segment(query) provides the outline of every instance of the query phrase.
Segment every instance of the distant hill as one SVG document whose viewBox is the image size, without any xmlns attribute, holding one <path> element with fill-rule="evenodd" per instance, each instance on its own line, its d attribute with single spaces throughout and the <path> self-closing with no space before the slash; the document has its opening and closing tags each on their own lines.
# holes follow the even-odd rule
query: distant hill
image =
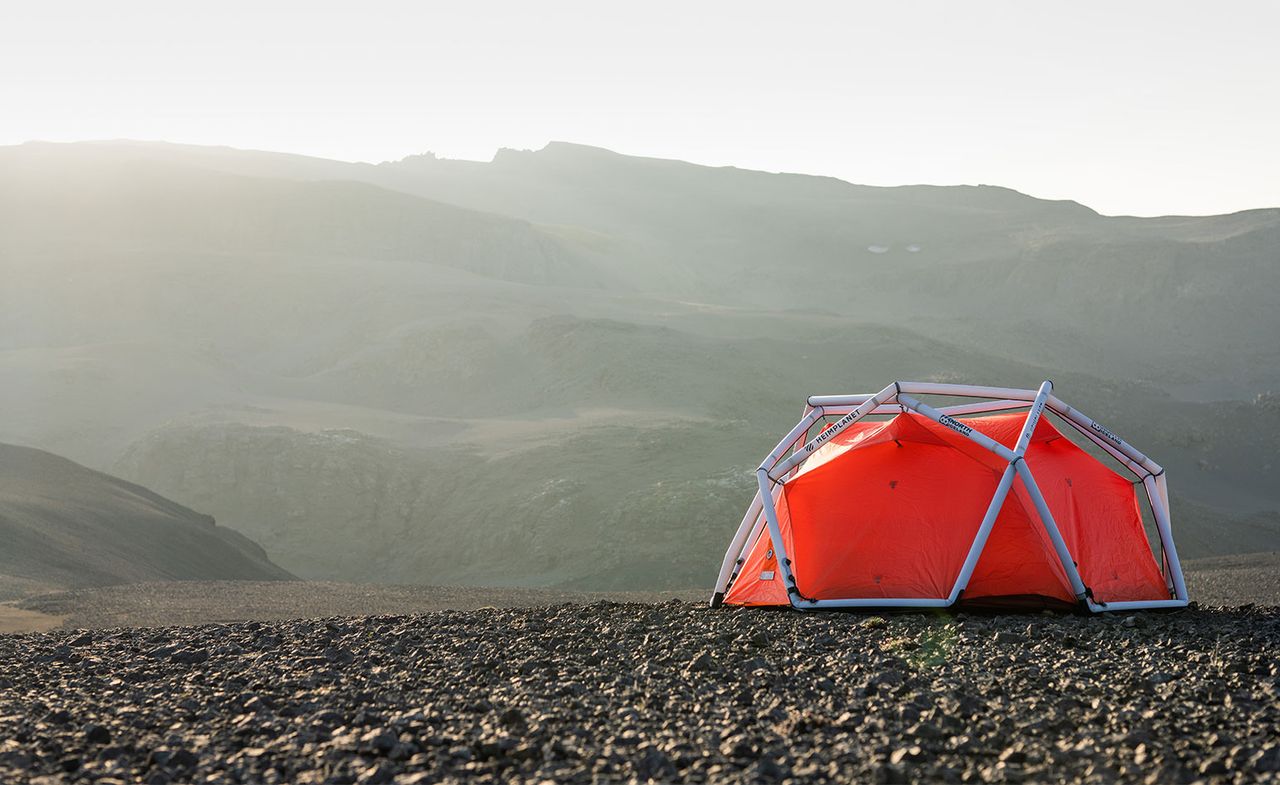
<svg viewBox="0 0 1280 785">
<path fill-rule="evenodd" d="M 249 535 L 290 572 L 314 579 L 643 589 L 708 581 L 753 489 L 751 468 L 795 420 L 806 394 L 874 390 L 899 378 L 1031 386 L 1052 377 L 1062 398 L 1104 422 L 1168 468 L 1178 538 L 1186 558 L 1280 548 L 1280 501 L 1275 446 L 1280 440 L 1280 209 L 1262 209 L 1218 217 L 1110 218 L 1074 202 L 1044 200 L 995 186 L 875 188 L 827 178 L 698 166 L 561 143 L 536 151 L 502 151 L 490 162 L 448 161 L 427 155 L 376 165 L 234 149 L 131 142 L 0 146 L 0 440 L 32 444 L 140 483 Z"/>
<path fill-rule="evenodd" d="M 421 156 L 351 172 L 367 182 L 549 225 L 579 227 L 607 240 L 629 281 L 642 290 L 734 306 L 826 310 L 873 322 L 887 322 L 1026 362 L 1060 363 L 1101 376 L 1134 376 L 1168 385 L 1185 397 L 1213 400 L 1280 387 L 1280 275 L 1280 209 L 1263 209 L 1222 216 L 1147 218 L 1105 217 L 1075 202 L 1042 200 L 997 186 L 863 186 L 828 178 L 700 166 L 677 161 L 633 157 L 580 145 L 553 143 L 538 151 L 501 150 L 491 163 L 458 162 Z"/>
<path fill-rule="evenodd" d="M 453 267 L 488 277 L 530 282 L 593 281 L 593 271 L 566 245 L 523 220 L 479 212 L 357 182 L 340 180 L 296 181 L 233 174 L 91 146 L 38 146 L 0 151 L 0 254 L 33 259 L 103 257 L 121 253 L 214 254 L 223 256 L 306 255 L 404 261 Z"/>
<path fill-rule="evenodd" d="M 216 525 L 212 517 L 198 513 L 139 486 L 87 468 L 44 451 L 0 443 L 0 595 L 11 597 L 36 589 L 89 587 L 143 581 L 236 579 L 259 580 L 290 579 L 291 575 L 271 562 L 261 548 L 236 531 Z"/>
<path fill-rule="evenodd" d="M 86 190 L 80 181 L 94 171 L 131 175 L 120 209 L 129 212 L 135 194 L 153 189 L 153 170 L 168 172 L 163 212 L 187 251 L 204 244 L 207 233 L 186 231 L 231 215 L 225 249 L 321 252 L 321 248 L 360 258 L 414 255 L 509 280 L 768 310 L 821 310 L 871 322 L 888 322 L 1034 364 L 1052 361 L 1101 376 L 1135 376 L 1167 386 L 1176 396 L 1193 400 L 1245 398 L 1280 386 L 1280 295 L 1280 207 L 1219 216 L 1143 218 L 1102 216 L 1076 202 L 1044 200 L 996 186 L 864 186 L 824 177 L 771 173 L 633 156 L 557 141 L 538 151 L 500 150 L 492 162 L 455 161 L 424 154 L 375 166 L 256 151 L 131 142 L 72 145 L 33 144 L 0 149 L 0 167 L 17 205 L 48 216 L 25 183 L 102 196 L 106 181 Z M 35 228 L 41 244 L 60 234 L 12 207 L 1 237 L 20 238 Z M 253 241 L 265 226 L 276 226 L 269 243 Z M 477 216 L 519 222 L 487 226 Z M 404 194 L 430 200 L 410 208 Z M 225 202 L 205 206 L 211 190 Z"/>
</svg>

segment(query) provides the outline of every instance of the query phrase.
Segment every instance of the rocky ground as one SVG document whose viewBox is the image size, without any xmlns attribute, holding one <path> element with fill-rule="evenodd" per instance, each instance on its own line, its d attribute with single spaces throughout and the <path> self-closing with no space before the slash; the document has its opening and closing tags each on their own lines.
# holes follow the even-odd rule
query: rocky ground
<svg viewBox="0 0 1280 785">
<path fill-rule="evenodd" d="M 693 781 L 698 782 L 892 782 L 1039 781 L 1264 783 L 1280 779 L 1280 609 L 1255 607 L 1107 617 L 910 614 L 890 616 L 723 609 L 676 601 L 660 604 L 608 602 L 321 620 L 0 636 L 0 782 L 253 782 L 336 783 Z"/>
<path fill-rule="evenodd" d="M 520 607 L 571 602 L 581 604 L 603 600 L 653 603 L 672 599 L 703 600 L 710 594 L 705 586 L 680 591 L 618 592 L 586 592 L 550 589 L 387 585 L 308 581 L 171 581 L 137 583 L 59 591 L 35 592 L 16 602 L 0 603 L 0 633 L 45 631 L 58 627 L 65 629 L 165 626 L 350 616 L 418 614 L 444 610 L 472 610 L 487 607 Z M 1271 552 L 1187 561 L 1184 566 L 1191 597 L 1206 606 L 1236 606 L 1246 604 L 1280 606 L 1280 553 Z"/>
<path fill-rule="evenodd" d="M 384 585 L 313 581 L 175 581 L 128 584 L 45 593 L 18 601 L 12 609 L 53 619 L 65 629 L 166 626 L 347 616 L 400 615 L 449 610 L 472 610 L 487 607 L 521 607 L 571 602 L 581 604 L 604 600 L 653 603 L 671 599 L 704 600 L 710 595 L 706 588 L 677 592 L 584 592 L 526 588 Z M 50 627 L 17 626 L 22 620 L 15 620 L 14 631 L 44 631 Z M 0 625 L 4 620 L 4 606 L 0 606 Z"/>
<path fill-rule="evenodd" d="M 1249 604 L 1280 606 L 1280 552 L 1267 552 L 1207 558 L 1189 561 L 1184 566 L 1189 596 L 1203 605 L 1234 605 Z"/>
</svg>

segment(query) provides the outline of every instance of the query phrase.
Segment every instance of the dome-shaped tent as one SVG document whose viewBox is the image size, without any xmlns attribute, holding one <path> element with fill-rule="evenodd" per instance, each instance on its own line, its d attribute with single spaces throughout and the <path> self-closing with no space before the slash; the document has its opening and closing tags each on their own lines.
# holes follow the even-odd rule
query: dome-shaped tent
<svg viewBox="0 0 1280 785">
<path fill-rule="evenodd" d="M 791 605 L 800 608 L 977 605 L 1085 606 L 1098 611 L 1185 606 L 1187 598 L 1169 526 L 1163 469 L 1105 428 L 1055 398 L 1047 381 L 1038 391 L 897 382 L 876 395 L 811 397 L 804 418 L 759 468 L 760 489 L 725 557 L 712 604 Z M 1046 408 L 1118 461 L 1134 479 L 1120 475 L 1067 438 L 1042 414 Z M 1160 535 L 1162 558 L 1158 564 L 1148 544 L 1134 485 L 1144 488 Z M 917 401 L 913 393 L 989 399 L 939 410 Z"/>
</svg>

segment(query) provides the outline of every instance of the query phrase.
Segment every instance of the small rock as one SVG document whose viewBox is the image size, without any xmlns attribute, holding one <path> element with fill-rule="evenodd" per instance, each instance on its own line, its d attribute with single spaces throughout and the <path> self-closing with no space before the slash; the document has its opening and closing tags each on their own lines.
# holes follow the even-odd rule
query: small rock
<svg viewBox="0 0 1280 785">
<path fill-rule="evenodd" d="M 324 650 L 323 655 L 330 662 L 340 665 L 351 665 L 355 660 L 355 654 L 348 649 L 341 647 L 329 647 Z"/>
<path fill-rule="evenodd" d="M 763 782 L 768 783 L 781 781 L 790 773 L 773 760 L 766 758 L 757 761 L 749 771 L 749 781 L 757 783 Z"/>
<path fill-rule="evenodd" d="M 675 779 L 676 770 L 669 757 L 657 747 L 651 745 L 640 749 L 640 755 L 635 762 L 635 768 L 638 776 L 643 780 L 650 780 L 667 781 Z"/>
<path fill-rule="evenodd" d="M 722 743 L 720 748 L 721 754 L 730 759 L 747 758 L 755 755 L 755 748 L 745 736 L 737 735 L 727 739 Z"/>
<path fill-rule="evenodd" d="M 57 724 L 66 724 L 70 722 L 72 718 L 71 713 L 65 709 L 60 709 L 50 712 L 45 719 L 49 722 Z"/>
<path fill-rule="evenodd" d="M 1027 755 L 1022 749 L 1011 747 L 1005 749 L 1000 755 L 998 760 L 1005 763 L 1013 765 L 1019 765 L 1025 763 L 1027 759 Z"/>
<path fill-rule="evenodd" d="M 102 725 L 94 723 L 89 723 L 84 726 L 83 731 L 85 739 L 92 744 L 103 745 L 111 742 L 111 734 L 108 728 Z"/>
<path fill-rule="evenodd" d="M 707 652 L 703 651 L 693 658 L 686 666 L 686 671 L 699 672 L 705 672 L 713 670 L 715 666 L 715 661 Z"/>
<path fill-rule="evenodd" d="M 201 648 L 183 648 L 173 652 L 168 658 L 172 663 L 192 665 L 205 663 L 209 658 L 209 653 L 207 649 Z"/>
<path fill-rule="evenodd" d="M 359 739 L 359 750 L 371 752 L 381 755 L 385 755 L 394 748 L 398 741 L 397 735 L 388 730 L 379 728 L 367 732 Z"/>
<path fill-rule="evenodd" d="M 874 675 L 868 682 L 869 686 L 879 688 L 891 687 L 901 685 L 904 681 L 903 675 L 896 670 L 886 669 Z"/>
<path fill-rule="evenodd" d="M 499 720 L 504 724 L 510 726 L 519 726 L 525 724 L 525 717 L 522 711 L 516 707 L 509 707 L 502 712 L 499 716 Z"/>
<path fill-rule="evenodd" d="M 1272 743 L 1252 756 L 1254 770 L 1262 773 L 1280 772 L 1280 744 Z"/>
<path fill-rule="evenodd" d="M 922 749 L 918 746 L 913 745 L 909 747 L 897 748 L 890 756 L 890 764 L 897 765 L 906 761 L 913 761 L 919 759 L 922 754 Z"/>
<path fill-rule="evenodd" d="M 362 785 L 381 785 L 392 781 L 394 774 L 393 770 L 387 763 L 380 763 L 372 767 L 365 769 L 358 777 L 356 782 Z"/>
<path fill-rule="evenodd" d="M 1227 773 L 1228 769 L 1223 760 L 1216 759 L 1203 762 L 1199 768 L 1199 773 L 1208 776 L 1219 776 Z"/>
</svg>

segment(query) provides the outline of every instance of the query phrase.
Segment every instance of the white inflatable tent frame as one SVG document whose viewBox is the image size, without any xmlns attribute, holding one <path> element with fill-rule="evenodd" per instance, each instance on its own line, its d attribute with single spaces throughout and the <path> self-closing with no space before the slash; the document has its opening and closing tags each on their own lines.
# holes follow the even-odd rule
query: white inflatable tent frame
<svg viewBox="0 0 1280 785">
<path fill-rule="evenodd" d="M 712 608 L 720 604 L 747 557 L 747 551 L 766 527 L 792 607 L 803 610 L 831 608 L 940 608 L 954 605 L 965 590 L 1015 477 L 1019 477 L 1051 542 L 1078 603 L 1094 613 L 1184 607 L 1190 602 L 1172 534 L 1165 469 L 1111 431 L 1053 395 L 1051 381 L 1046 380 L 1037 390 L 921 382 L 896 382 L 874 394 L 810 396 L 801 419 L 762 462 L 756 472 L 759 487 L 724 556 L 711 599 Z M 957 432 L 1008 462 L 952 589 L 945 598 L 866 598 L 810 599 L 800 596 L 775 510 L 783 486 L 818 448 L 854 423 L 870 415 L 892 415 L 909 409 Z M 1024 456 L 1038 421 L 1046 408 L 1117 460 L 1141 481 L 1152 511 L 1163 552 L 1162 570 L 1171 599 L 1101 603 L 1095 599 L 1083 581 Z M 1020 437 L 1012 450 L 955 418 L 1017 408 L 1029 408 Z M 920 394 L 980 399 L 976 402 L 935 409 L 914 398 Z M 811 440 L 803 441 L 811 428 L 825 417 L 841 417 Z M 773 503 L 760 503 L 766 497 Z"/>
</svg>

